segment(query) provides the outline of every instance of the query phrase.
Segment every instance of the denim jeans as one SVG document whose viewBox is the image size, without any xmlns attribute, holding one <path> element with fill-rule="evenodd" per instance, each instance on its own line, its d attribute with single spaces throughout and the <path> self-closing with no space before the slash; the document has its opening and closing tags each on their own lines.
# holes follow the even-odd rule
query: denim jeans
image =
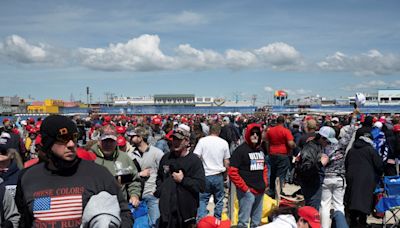
<svg viewBox="0 0 400 228">
<path fill-rule="evenodd" d="M 316 182 L 312 184 L 308 184 L 300 183 L 302 193 L 303 193 L 306 207 L 307 206 L 311 206 L 318 210 L 319 210 L 321 202 L 322 190 L 322 185 L 316 181 Z"/>
<path fill-rule="evenodd" d="M 270 187 L 270 191 L 272 195 L 275 195 L 276 188 L 275 183 L 276 176 L 280 178 L 281 189 L 283 186 L 283 184 L 288 171 L 290 166 L 290 161 L 288 155 L 269 155 L 270 159 L 271 170 Z"/>
<path fill-rule="evenodd" d="M 211 195 L 213 195 L 215 207 L 214 210 L 214 215 L 217 219 L 221 219 L 221 216 L 223 208 L 223 201 L 225 192 L 224 191 L 224 185 L 223 174 L 216 174 L 218 175 L 214 175 L 206 176 L 205 181 L 206 184 L 204 193 L 200 193 L 200 196 L 197 220 L 199 221 L 202 218 L 208 215 L 207 204 L 208 206 L 209 200 Z"/>
<path fill-rule="evenodd" d="M 146 195 L 142 197 L 142 199 L 146 204 L 148 208 L 148 212 L 149 222 L 150 227 L 158 227 L 158 221 L 160 216 L 159 207 L 159 199 L 155 197 L 152 195 Z"/>
<path fill-rule="evenodd" d="M 237 226 L 239 228 L 247 228 L 248 226 L 249 220 L 251 217 L 250 228 L 251 228 L 259 226 L 261 222 L 262 213 L 263 199 L 264 194 L 256 195 L 250 192 L 244 192 L 239 189 L 237 189 L 237 196 L 239 203 L 239 210 L 238 221 L 239 219 Z"/>
<path fill-rule="evenodd" d="M 335 211 L 332 216 L 332 224 L 331 228 L 347 228 L 349 227 L 346 220 L 344 213 L 340 211 Z"/>
</svg>

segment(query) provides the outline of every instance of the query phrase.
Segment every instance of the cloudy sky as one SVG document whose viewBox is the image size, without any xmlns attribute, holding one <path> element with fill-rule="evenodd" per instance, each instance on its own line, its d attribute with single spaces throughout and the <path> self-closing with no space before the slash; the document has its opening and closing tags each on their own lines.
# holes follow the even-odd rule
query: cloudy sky
<svg viewBox="0 0 400 228">
<path fill-rule="evenodd" d="M 400 1 L 395 0 L 299 1 L 232 0 L 220 1 L 173 0 L 163 1 L 148 0 L 94 1 L 50 1 L 6 0 L 0 2 L 0 87 L 2 96 L 19 95 L 25 97 L 29 95 L 37 99 L 52 98 L 86 100 L 86 86 L 90 86 L 94 101 L 105 98 L 105 92 L 111 92 L 118 96 L 139 96 L 169 93 L 193 93 L 197 96 L 211 96 L 231 98 L 238 94 L 241 99 L 247 99 L 256 94 L 258 102 L 266 102 L 275 89 L 286 89 L 291 98 L 317 94 L 328 97 L 350 96 L 356 92 L 375 92 L 380 88 L 400 88 Z"/>
</svg>

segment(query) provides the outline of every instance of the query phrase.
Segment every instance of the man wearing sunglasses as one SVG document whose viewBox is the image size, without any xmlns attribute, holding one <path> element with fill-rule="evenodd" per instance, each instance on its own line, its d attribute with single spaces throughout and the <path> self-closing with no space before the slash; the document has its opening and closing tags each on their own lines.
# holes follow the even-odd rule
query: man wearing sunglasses
<svg viewBox="0 0 400 228">
<path fill-rule="evenodd" d="M 161 150 L 151 145 L 147 141 L 149 137 L 149 131 L 143 127 L 138 127 L 134 129 L 134 132 L 128 133 L 132 136 L 131 139 L 132 144 L 135 146 L 135 150 L 131 154 L 131 159 L 135 162 L 137 162 L 138 171 L 143 184 L 142 195 L 142 199 L 146 204 L 148 208 L 149 223 L 150 227 L 157 227 L 158 220 L 160 215 L 159 211 L 158 200 L 154 195 L 156 188 L 156 184 L 157 172 L 159 165 L 161 159 L 164 154 Z"/>
<path fill-rule="evenodd" d="M 42 137 L 42 145 L 41 149 L 46 155 L 46 160 L 25 170 L 19 178 L 17 186 L 16 201 L 18 209 L 21 214 L 20 227 L 79 227 L 83 219 L 82 215 L 87 203 L 92 196 L 104 191 L 117 198 L 119 203 L 120 211 L 119 219 L 122 227 L 132 227 L 132 221 L 126 200 L 123 198 L 122 193 L 113 176 L 104 168 L 92 162 L 83 160 L 77 157 L 76 153 L 77 143 L 77 129 L 75 123 L 67 117 L 58 115 L 53 115 L 44 119 L 40 129 Z"/>
<path fill-rule="evenodd" d="M 165 154 L 160 161 L 157 178 L 157 189 L 153 196 L 159 197 L 160 219 L 160 228 L 165 227 L 195 227 L 196 223 L 197 209 L 199 205 L 199 193 L 205 191 L 205 173 L 202 162 L 198 156 L 189 152 L 190 134 L 190 127 L 184 124 L 180 124 L 174 132 L 172 136 L 171 152 Z"/>
<path fill-rule="evenodd" d="M 264 153 L 262 152 L 260 147 L 261 141 L 261 126 L 258 124 L 249 124 L 246 129 L 245 136 L 245 142 L 243 143 L 233 151 L 230 161 L 230 165 L 228 172 L 231 181 L 235 184 L 237 191 L 237 196 L 239 203 L 239 219 L 237 227 L 243 228 L 248 226 L 249 220 L 251 218 L 250 227 L 257 227 L 261 222 L 263 199 L 264 192 L 267 186 L 267 167 L 265 163 Z"/>
</svg>

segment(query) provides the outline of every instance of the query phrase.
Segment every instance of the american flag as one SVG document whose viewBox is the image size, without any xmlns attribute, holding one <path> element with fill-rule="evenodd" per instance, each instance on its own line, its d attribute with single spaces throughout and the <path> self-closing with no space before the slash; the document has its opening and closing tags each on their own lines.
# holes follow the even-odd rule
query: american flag
<svg viewBox="0 0 400 228">
<path fill-rule="evenodd" d="M 63 196 L 52 196 L 35 198 L 33 206 L 33 211 L 35 219 L 42 221 L 66 220 L 73 219 L 82 218 L 82 195 L 65 195 Z"/>
</svg>

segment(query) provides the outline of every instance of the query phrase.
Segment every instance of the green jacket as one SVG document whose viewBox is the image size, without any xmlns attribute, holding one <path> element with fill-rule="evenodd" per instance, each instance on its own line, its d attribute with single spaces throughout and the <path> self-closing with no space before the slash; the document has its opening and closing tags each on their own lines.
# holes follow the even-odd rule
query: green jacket
<svg viewBox="0 0 400 228">
<path fill-rule="evenodd" d="M 105 158 L 104 155 L 97 143 L 92 146 L 90 150 L 95 153 L 97 157 L 95 163 L 105 167 L 110 171 L 113 176 L 116 176 L 115 163 L 116 161 L 120 162 L 121 166 L 124 168 L 131 168 L 133 178 L 131 183 L 125 184 L 122 185 L 122 191 L 127 200 L 129 201 L 129 198 L 134 195 L 140 198 L 141 192 L 141 182 L 138 173 L 137 169 L 133 162 L 127 154 L 118 150 L 118 147 L 111 158 Z"/>
</svg>

